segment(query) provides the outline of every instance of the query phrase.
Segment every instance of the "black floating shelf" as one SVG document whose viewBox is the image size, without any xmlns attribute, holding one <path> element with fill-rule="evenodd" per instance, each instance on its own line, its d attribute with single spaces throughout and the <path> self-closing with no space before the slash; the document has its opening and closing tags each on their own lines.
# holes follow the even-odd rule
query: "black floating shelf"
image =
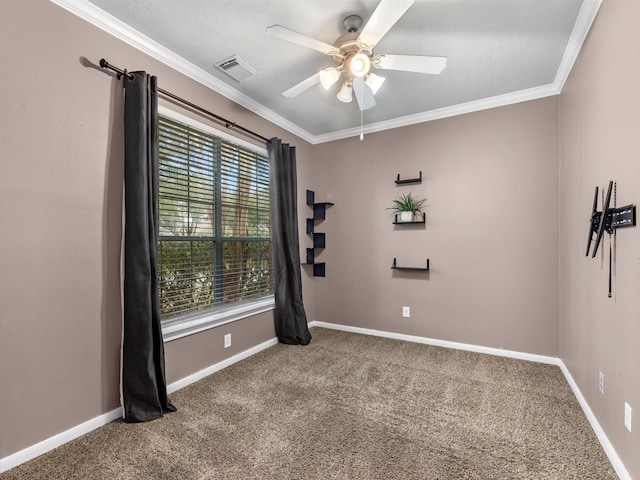
<svg viewBox="0 0 640 480">
<path fill-rule="evenodd" d="M 313 233 L 313 248 L 316 249 L 325 249 L 326 239 L 325 233 Z"/>
<path fill-rule="evenodd" d="M 418 178 L 408 179 L 400 179 L 400 174 L 397 175 L 397 180 L 396 178 L 395 183 L 398 185 L 413 184 L 421 183 L 422 181 L 422 171 L 419 172 L 419 176 Z"/>
<path fill-rule="evenodd" d="M 426 222 L 426 213 L 422 211 L 422 219 L 420 220 L 408 221 L 402 221 L 398 219 L 398 214 L 395 214 L 393 224 L 398 225 L 420 224 L 425 224 Z"/>
<path fill-rule="evenodd" d="M 334 203 L 328 202 L 315 202 L 315 193 L 310 190 L 306 190 L 306 204 L 313 208 L 313 219 L 306 219 L 309 220 L 324 220 L 326 217 L 326 209 L 334 205 Z"/>
<path fill-rule="evenodd" d="M 313 206 L 314 213 L 313 218 L 315 220 L 324 220 L 326 217 L 326 209 L 329 207 L 334 205 L 333 203 L 327 202 L 322 202 L 320 203 L 314 203 Z"/>
<path fill-rule="evenodd" d="M 325 263 L 323 262 L 321 263 L 317 263 L 313 265 L 313 276 L 318 277 L 325 277 Z"/>
<path fill-rule="evenodd" d="M 306 190 L 306 204 L 312 208 L 314 217 L 306 219 L 306 233 L 311 236 L 313 243 L 313 248 L 306 248 L 306 262 L 301 265 L 313 266 L 313 276 L 325 277 L 325 262 L 315 262 L 315 252 L 324 249 L 326 244 L 326 237 L 325 233 L 315 231 L 316 222 L 326 219 L 326 209 L 334 204 L 330 202 L 315 202 L 315 193 L 310 190 Z"/>
<path fill-rule="evenodd" d="M 403 270 L 425 271 L 428 271 L 430 268 L 430 263 L 428 258 L 426 261 L 426 268 L 424 267 L 418 267 L 398 266 L 397 263 L 396 258 L 393 259 L 393 263 L 390 269 Z"/>
</svg>

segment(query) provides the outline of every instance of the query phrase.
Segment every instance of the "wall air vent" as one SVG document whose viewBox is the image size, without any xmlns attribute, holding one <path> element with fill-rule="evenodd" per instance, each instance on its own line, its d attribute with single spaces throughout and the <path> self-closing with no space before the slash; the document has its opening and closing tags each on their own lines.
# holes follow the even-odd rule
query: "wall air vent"
<svg viewBox="0 0 640 480">
<path fill-rule="evenodd" d="M 258 74 L 258 71 L 237 55 L 234 55 L 214 64 L 214 66 L 238 82 L 245 80 L 250 77 Z"/>
</svg>

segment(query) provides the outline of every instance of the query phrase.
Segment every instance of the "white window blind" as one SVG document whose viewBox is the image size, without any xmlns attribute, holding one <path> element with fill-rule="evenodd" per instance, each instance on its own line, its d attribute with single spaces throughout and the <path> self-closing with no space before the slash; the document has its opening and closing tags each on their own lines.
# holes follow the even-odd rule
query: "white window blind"
<svg viewBox="0 0 640 480">
<path fill-rule="evenodd" d="M 265 155 L 164 116 L 159 117 L 159 212 L 158 283 L 162 319 L 167 320 L 194 313 L 226 308 L 233 304 L 272 295 L 272 278 L 268 159 Z"/>
</svg>

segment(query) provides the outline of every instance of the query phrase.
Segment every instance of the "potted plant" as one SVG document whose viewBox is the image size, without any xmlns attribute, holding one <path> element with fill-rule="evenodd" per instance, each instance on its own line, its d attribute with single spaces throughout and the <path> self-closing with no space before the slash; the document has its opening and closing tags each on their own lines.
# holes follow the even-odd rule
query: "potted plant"
<svg viewBox="0 0 640 480">
<path fill-rule="evenodd" d="M 426 199 L 417 199 L 410 193 L 406 194 L 403 194 L 393 200 L 393 206 L 389 208 L 394 213 L 400 215 L 400 220 L 403 222 L 409 222 L 413 221 L 415 215 L 421 213 L 423 205 Z"/>
</svg>

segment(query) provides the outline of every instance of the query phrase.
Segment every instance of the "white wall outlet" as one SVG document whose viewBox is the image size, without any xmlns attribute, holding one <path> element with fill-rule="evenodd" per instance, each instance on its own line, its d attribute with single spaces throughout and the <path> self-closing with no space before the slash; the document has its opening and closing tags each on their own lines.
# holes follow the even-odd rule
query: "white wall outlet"
<svg viewBox="0 0 640 480">
<path fill-rule="evenodd" d="M 402 309 L 402 316 L 408 318 L 410 317 L 410 307 L 408 306 L 403 306 Z"/>
<path fill-rule="evenodd" d="M 224 348 L 229 348 L 231 345 L 231 335 L 230 333 L 224 335 Z"/>
<path fill-rule="evenodd" d="M 603 372 L 599 372 L 599 390 L 602 395 L 604 395 L 605 391 L 605 377 Z"/>
<path fill-rule="evenodd" d="M 632 430 L 632 410 L 631 406 L 627 403 L 625 401 L 625 409 L 624 422 L 625 426 L 629 431 L 630 433 Z"/>
</svg>

